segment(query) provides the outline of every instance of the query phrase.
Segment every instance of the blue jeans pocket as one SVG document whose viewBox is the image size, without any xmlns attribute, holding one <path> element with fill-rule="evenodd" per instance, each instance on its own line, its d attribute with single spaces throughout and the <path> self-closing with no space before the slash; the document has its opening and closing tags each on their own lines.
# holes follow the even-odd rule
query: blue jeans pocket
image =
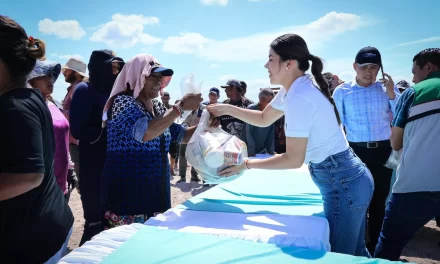
<svg viewBox="0 0 440 264">
<path fill-rule="evenodd" d="M 348 177 L 340 179 L 340 183 L 342 187 L 344 193 L 347 199 L 350 209 L 354 211 L 363 211 L 367 209 L 370 203 L 373 194 L 374 188 L 374 183 L 370 173 L 366 167 L 363 164 L 346 171 L 340 172 L 338 173 L 349 175 Z"/>
<path fill-rule="evenodd" d="M 331 184 L 333 181 L 331 174 L 328 169 L 321 168 L 317 169 L 314 169 L 310 164 L 309 167 L 309 172 L 314 183 L 319 187 L 323 184 Z"/>
</svg>

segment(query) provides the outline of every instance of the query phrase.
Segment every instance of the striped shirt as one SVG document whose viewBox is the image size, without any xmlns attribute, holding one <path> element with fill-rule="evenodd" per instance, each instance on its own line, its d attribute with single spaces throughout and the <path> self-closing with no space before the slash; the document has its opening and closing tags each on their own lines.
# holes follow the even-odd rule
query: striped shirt
<svg viewBox="0 0 440 264">
<path fill-rule="evenodd" d="M 393 120 L 392 122 L 392 126 L 403 128 L 406 126 L 409 114 L 409 110 L 412 105 L 414 101 L 415 96 L 415 92 L 413 87 L 410 87 L 403 92 L 401 97 L 397 105 Z"/>
<path fill-rule="evenodd" d="M 394 100 L 390 100 L 386 92 L 386 88 L 382 83 L 377 82 L 367 87 L 362 87 L 355 81 L 343 83 L 335 89 L 333 96 L 344 127 L 345 127 L 347 140 L 350 142 L 372 142 L 376 141 L 389 140 L 391 135 L 390 118 L 390 114 L 394 114 L 397 102 L 400 96 L 400 93 L 397 87 L 394 87 L 395 96 Z"/>
</svg>

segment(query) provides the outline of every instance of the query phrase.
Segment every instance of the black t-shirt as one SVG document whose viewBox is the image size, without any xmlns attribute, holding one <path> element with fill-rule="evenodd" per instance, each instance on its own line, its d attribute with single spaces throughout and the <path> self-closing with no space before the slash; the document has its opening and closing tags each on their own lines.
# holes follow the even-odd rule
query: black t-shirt
<svg viewBox="0 0 440 264">
<path fill-rule="evenodd" d="M 232 135 L 234 135 L 243 140 L 245 135 L 244 130 L 244 122 L 241 120 L 231 116 L 222 116 L 220 119 L 220 123 L 223 130 Z M 233 102 L 229 99 L 225 100 L 223 103 L 232 105 L 243 108 L 247 108 L 248 106 L 252 104 L 250 100 L 244 97 L 242 97 L 242 99 L 238 101 L 234 102 Z"/>
<path fill-rule="evenodd" d="M 52 118 L 44 100 L 39 91 L 28 88 L 12 90 L 0 96 L 0 162 L 0 178 L 3 173 L 25 173 L 44 173 L 44 178 L 40 186 L 13 198 L 0 202 L 0 255 L 3 260 L 13 260 L 19 263 L 44 263 L 60 250 L 73 224 L 73 216 L 61 190 L 56 184 L 53 165 L 55 146 Z"/>
</svg>

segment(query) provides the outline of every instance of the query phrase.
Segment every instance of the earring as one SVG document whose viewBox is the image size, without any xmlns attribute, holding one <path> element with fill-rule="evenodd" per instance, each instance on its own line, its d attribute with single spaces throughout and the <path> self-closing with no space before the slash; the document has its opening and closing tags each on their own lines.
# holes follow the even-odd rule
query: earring
<svg viewBox="0 0 440 264">
<path fill-rule="evenodd" d="M 288 70 L 288 67 L 286 67 L 286 70 Z"/>
</svg>

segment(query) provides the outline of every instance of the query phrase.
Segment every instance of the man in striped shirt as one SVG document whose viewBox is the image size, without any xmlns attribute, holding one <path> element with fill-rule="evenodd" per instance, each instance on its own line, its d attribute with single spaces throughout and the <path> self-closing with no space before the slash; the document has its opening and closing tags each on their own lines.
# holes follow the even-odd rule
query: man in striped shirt
<svg viewBox="0 0 440 264">
<path fill-rule="evenodd" d="M 439 136 L 440 130 L 440 48 L 432 48 L 421 51 L 413 59 L 413 81 L 416 85 L 405 90 L 398 103 L 392 123 L 391 146 L 397 151 L 403 148 L 401 162 L 397 170 L 397 177 L 387 209 L 379 241 L 374 256 L 380 258 L 396 261 L 398 260 L 404 247 L 417 231 L 434 217 L 440 215 L 440 165 L 437 154 L 440 147 L 440 140 Z"/>
<path fill-rule="evenodd" d="M 394 114 L 397 101 L 400 95 L 391 77 L 383 72 L 381 56 L 380 52 L 374 47 L 365 47 L 358 52 L 353 65 L 356 75 L 355 80 L 341 84 L 335 89 L 333 96 L 341 118 L 350 146 L 372 173 L 374 180 L 374 191 L 368 212 L 368 233 L 370 241 L 366 246 L 372 254 L 379 236 L 384 216 L 386 199 L 389 193 L 392 171 L 384 166 L 391 152 L 390 138 L 391 132 L 390 121 L 390 112 Z M 380 69 L 384 79 L 376 80 Z"/>
</svg>

